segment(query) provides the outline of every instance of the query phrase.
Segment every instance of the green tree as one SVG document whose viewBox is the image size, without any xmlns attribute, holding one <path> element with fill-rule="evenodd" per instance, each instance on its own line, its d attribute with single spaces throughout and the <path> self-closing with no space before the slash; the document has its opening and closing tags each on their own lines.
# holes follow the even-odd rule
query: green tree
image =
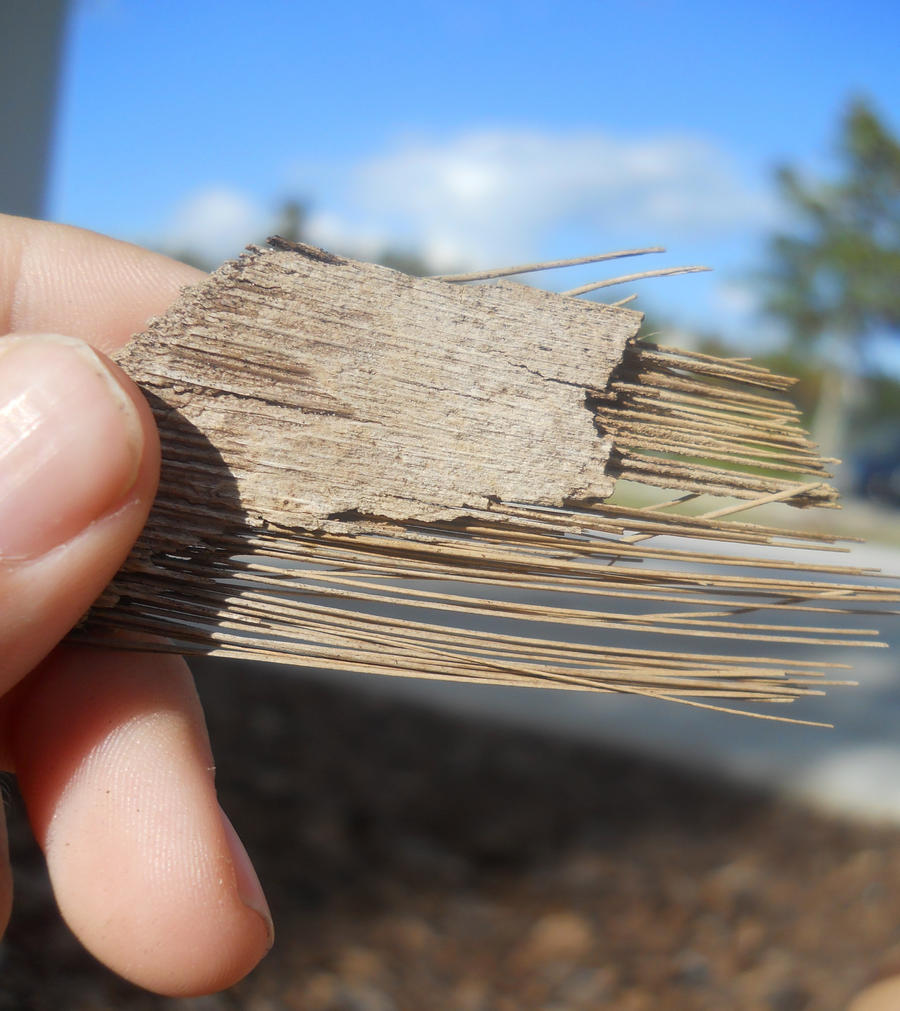
<svg viewBox="0 0 900 1011">
<path fill-rule="evenodd" d="M 832 181 L 807 181 L 789 167 L 778 171 L 780 192 L 797 225 L 793 231 L 773 235 L 770 246 L 770 267 L 766 277 L 766 309 L 786 325 L 794 352 L 823 368 L 819 407 L 814 424 L 815 433 L 826 450 L 840 452 L 846 442 L 846 423 L 852 408 L 850 391 L 881 380 L 876 345 L 885 338 L 895 340 L 900 351 L 900 144 L 869 104 L 859 99 L 851 104 L 841 124 L 838 148 L 838 175 Z"/>
<path fill-rule="evenodd" d="M 417 252 L 389 246 L 381 250 L 375 258 L 375 262 L 410 275 L 422 277 L 438 273 L 437 269 L 427 262 L 425 258 Z"/>
<path fill-rule="evenodd" d="M 288 199 L 283 201 L 279 209 L 277 221 L 276 234 L 292 242 L 306 242 L 306 227 L 308 216 L 308 206 L 306 202 L 298 199 Z"/>
</svg>

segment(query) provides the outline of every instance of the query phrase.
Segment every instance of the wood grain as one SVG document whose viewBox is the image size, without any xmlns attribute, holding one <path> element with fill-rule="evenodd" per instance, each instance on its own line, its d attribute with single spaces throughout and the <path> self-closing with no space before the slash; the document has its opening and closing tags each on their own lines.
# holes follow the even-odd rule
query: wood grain
<svg viewBox="0 0 900 1011">
<path fill-rule="evenodd" d="M 858 623 L 898 599 L 896 587 L 873 571 L 795 556 L 794 548 L 842 549 L 827 535 L 760 522 L 754 509 L 836 505 L 827 467 L 783 394 L 793 382 L 749 362 L 686 352 L 636 339 L 641 314 L 513 284 L 462 286 L 443 279 L 419 279 L 278 239 L 217 270 L 120 352 L 117 360 L 145 391 L 159 425 L 164 462 L 156 504 L 133 553 L 76 633 L 82 641 L 399 676 L 632 694 L 733 711 L 735 706 L 782 703 L 820 691 L 848 666 L 823 651 L 879 646 L 875 631 Z M 630 482 L 679 493 L 640 507 L 617 493 Z"/>
<path fill-rule="evenodd" d="M 414 277 L 301 247 L 251 251 L 184 294 L 176 306 L 124 349 L 117 361 L 153 398 L 165 426 L 166 408 L 214 443 L 236 484 L 236 492 L 252 522 L 313 530 L 329 528 L 339 517 L 345 530 L 353 528 L 353 515 L 418 523 L 472 517 L 496 500 L 556 506 L 608 497 L 615 483 L 605 472 L 612 439 L 599 436 L 587 391 L 606 387 L 642 317 L 636 312 L 563 297 L 512 283 L 470 287 Z"/>
</svg>

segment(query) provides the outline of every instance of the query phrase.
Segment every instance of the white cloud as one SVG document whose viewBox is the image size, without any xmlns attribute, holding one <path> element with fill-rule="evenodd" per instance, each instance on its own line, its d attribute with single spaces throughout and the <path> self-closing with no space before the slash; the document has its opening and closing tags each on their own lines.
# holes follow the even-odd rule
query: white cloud
<svg viewBox="0 0 900 1011">
<path fill-rule="evenodd" d="M 750 224 L 763 225 L 771 214 L 770 201 L 762 190 L 745 182 L 727 156 L 710 142 L 679 135 L 622 140 L 599 132 L 557 133 L 518 130 L 485 130 L 437 143 L 412 141 L 362 163 L 345 175 L 342 185 L 330 187 L 335 206 L 328 207 L 333 223 L 342 219 L 344 235 L 357 230 L 417 248 L 441 268 L 466 263 L 500 263 L 539 255 L 559 239 L 581 236 L 596 243 L 687 242 L 719 236 Z"/>
<path fill-rule="evenodd" d="M 725 313 L 740 316 L 748 316 L 759 309 L 759 300 L 755 291 L 749 284 L 735 281 L 726 281 L 719 285 L 716 294 L 716 301 L 718 305 Z"/>
<path fill-rule="evenodd" d="M 442 141 L 406 140 L 383 153 L 347 167 L 308 165 L 295 171 L 288 192 L 310 201 L 311 215 L 305 226 L 310 240 L 326 247 L 373 258 L 388 245 L 418 251 L 439 270 L 470 266 L 494 266 L 536 258 L 575 255 L 619 247 L 662 244 L 676 250 L 706 250 L 747 230 L 768 227 L 772 212 L 771 199 L 761 186 L 748 183 L 725 153 L 709 141 L 678 134 L 623 139 L 595 131 L 555 133 L 532 130 L 496 129 L 470 132 Z M 214 263 L 238 253 L 247 242 L 260 239 L 276 228 L 277 199 L 267 206 L 228 186 L 212 185 L 185 198 L 156 244 L 175 251 L 191 251 Z"/>
<path fill-rule="evenodd" d="M 341 214 L 330 210 L 318 209 L 314 206 L 305 224 L 305 233 L 309 241 L 324 248 L 353 255 L 357 257 L 374 259 L 386 246 L 391 245 L 391 238 L 384 230 L 377 227 L 365 226 L 360 222 Z"/>
<path fill-rule="evenodd" d="M 240 253 L 247 243 L 265 237 L 274 227 L 273 215 L 250 197 L 230 187 L 214 184 L 188 195 L 175 209 L 167 225 L 152 244 L 174 254 L 191 254 L 211 263 L 219 263 Z"/>
</svg>

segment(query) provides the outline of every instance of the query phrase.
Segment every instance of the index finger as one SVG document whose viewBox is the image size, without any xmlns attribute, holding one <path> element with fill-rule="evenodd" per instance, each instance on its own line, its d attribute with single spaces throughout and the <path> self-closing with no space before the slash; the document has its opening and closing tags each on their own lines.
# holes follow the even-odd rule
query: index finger
<svg viewBox="0 0 900 1011">
<path fill-rule="evenodd" d="M 144 328 L 148 319 L 165 311 L 174 302 L 182 288 L 203 279 L 203 272 L 157 253 L 83 229 L 0 214 L 0 333 L 60 333 L 84 339 L 106 353 L 126 343 L 130 336 Z"/>
</svg>

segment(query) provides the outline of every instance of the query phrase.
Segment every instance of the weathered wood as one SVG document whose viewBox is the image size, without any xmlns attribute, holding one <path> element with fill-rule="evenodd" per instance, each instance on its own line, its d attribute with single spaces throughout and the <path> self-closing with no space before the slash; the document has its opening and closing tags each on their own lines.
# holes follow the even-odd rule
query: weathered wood
<svg viewBox="0 0 900 1011">
<path fill-rule="evenodd" d="M 820 692 L 825 674 L 846 664 L 789 655 L 792 647 L 879 646 L 852 616 L 882 612 L 899 595 L 869 571 L 792 559 L 794 547 L 826 547 L 829 537 L 734 518 L 761 505 L 834 505 L 825 464 L 799 424 L 797 410 L 779 396 L 792 382 L 739 358 L 729 360 L 637 342 L 640 314 L 512 284 L 460 287 L 444 279 L 418 279 L 278 239 L 270 250 L 252 248 L 196 287 L 119 353 L 118 361 L 146 392 L 160 427 L 164 463 L 157 502 L 132 555 L 77 633 L 84 641 L 395 675 L 635 694 L 734 711 L 722 703 L 777 703 Z M 667 502 L 638 508 L 608 498 L 621 478 L 679 492 Z M 716 548 L 719 542 L 778 549 L 774 556 L 738 556 Z M 815 613 L 829 615 L 828 626 L 793 623 Z"/>
<path fill-rule="evenodd" d="M 176 306 L 124 349 L 117 360 L 156 400 L 159 414 L 170 410 L 214 443 L 236 484 L 234 490 L 252 522 L 316 530 L 332 527 L 337 517 L 352 531 L 354 515 L 417 523 L 472 517 L 495 501 L 520 501 L 554 506 L 609 497 L 615 482 L 605 471 L 612 439 L 598 435 L 586 391 L 606 387 L 642 317 L 636 312 L 571 299 L 519 285 L 456 286 L 328 255 L 302 247 L 252 251 L 185 293 Z"/>
</svg>

